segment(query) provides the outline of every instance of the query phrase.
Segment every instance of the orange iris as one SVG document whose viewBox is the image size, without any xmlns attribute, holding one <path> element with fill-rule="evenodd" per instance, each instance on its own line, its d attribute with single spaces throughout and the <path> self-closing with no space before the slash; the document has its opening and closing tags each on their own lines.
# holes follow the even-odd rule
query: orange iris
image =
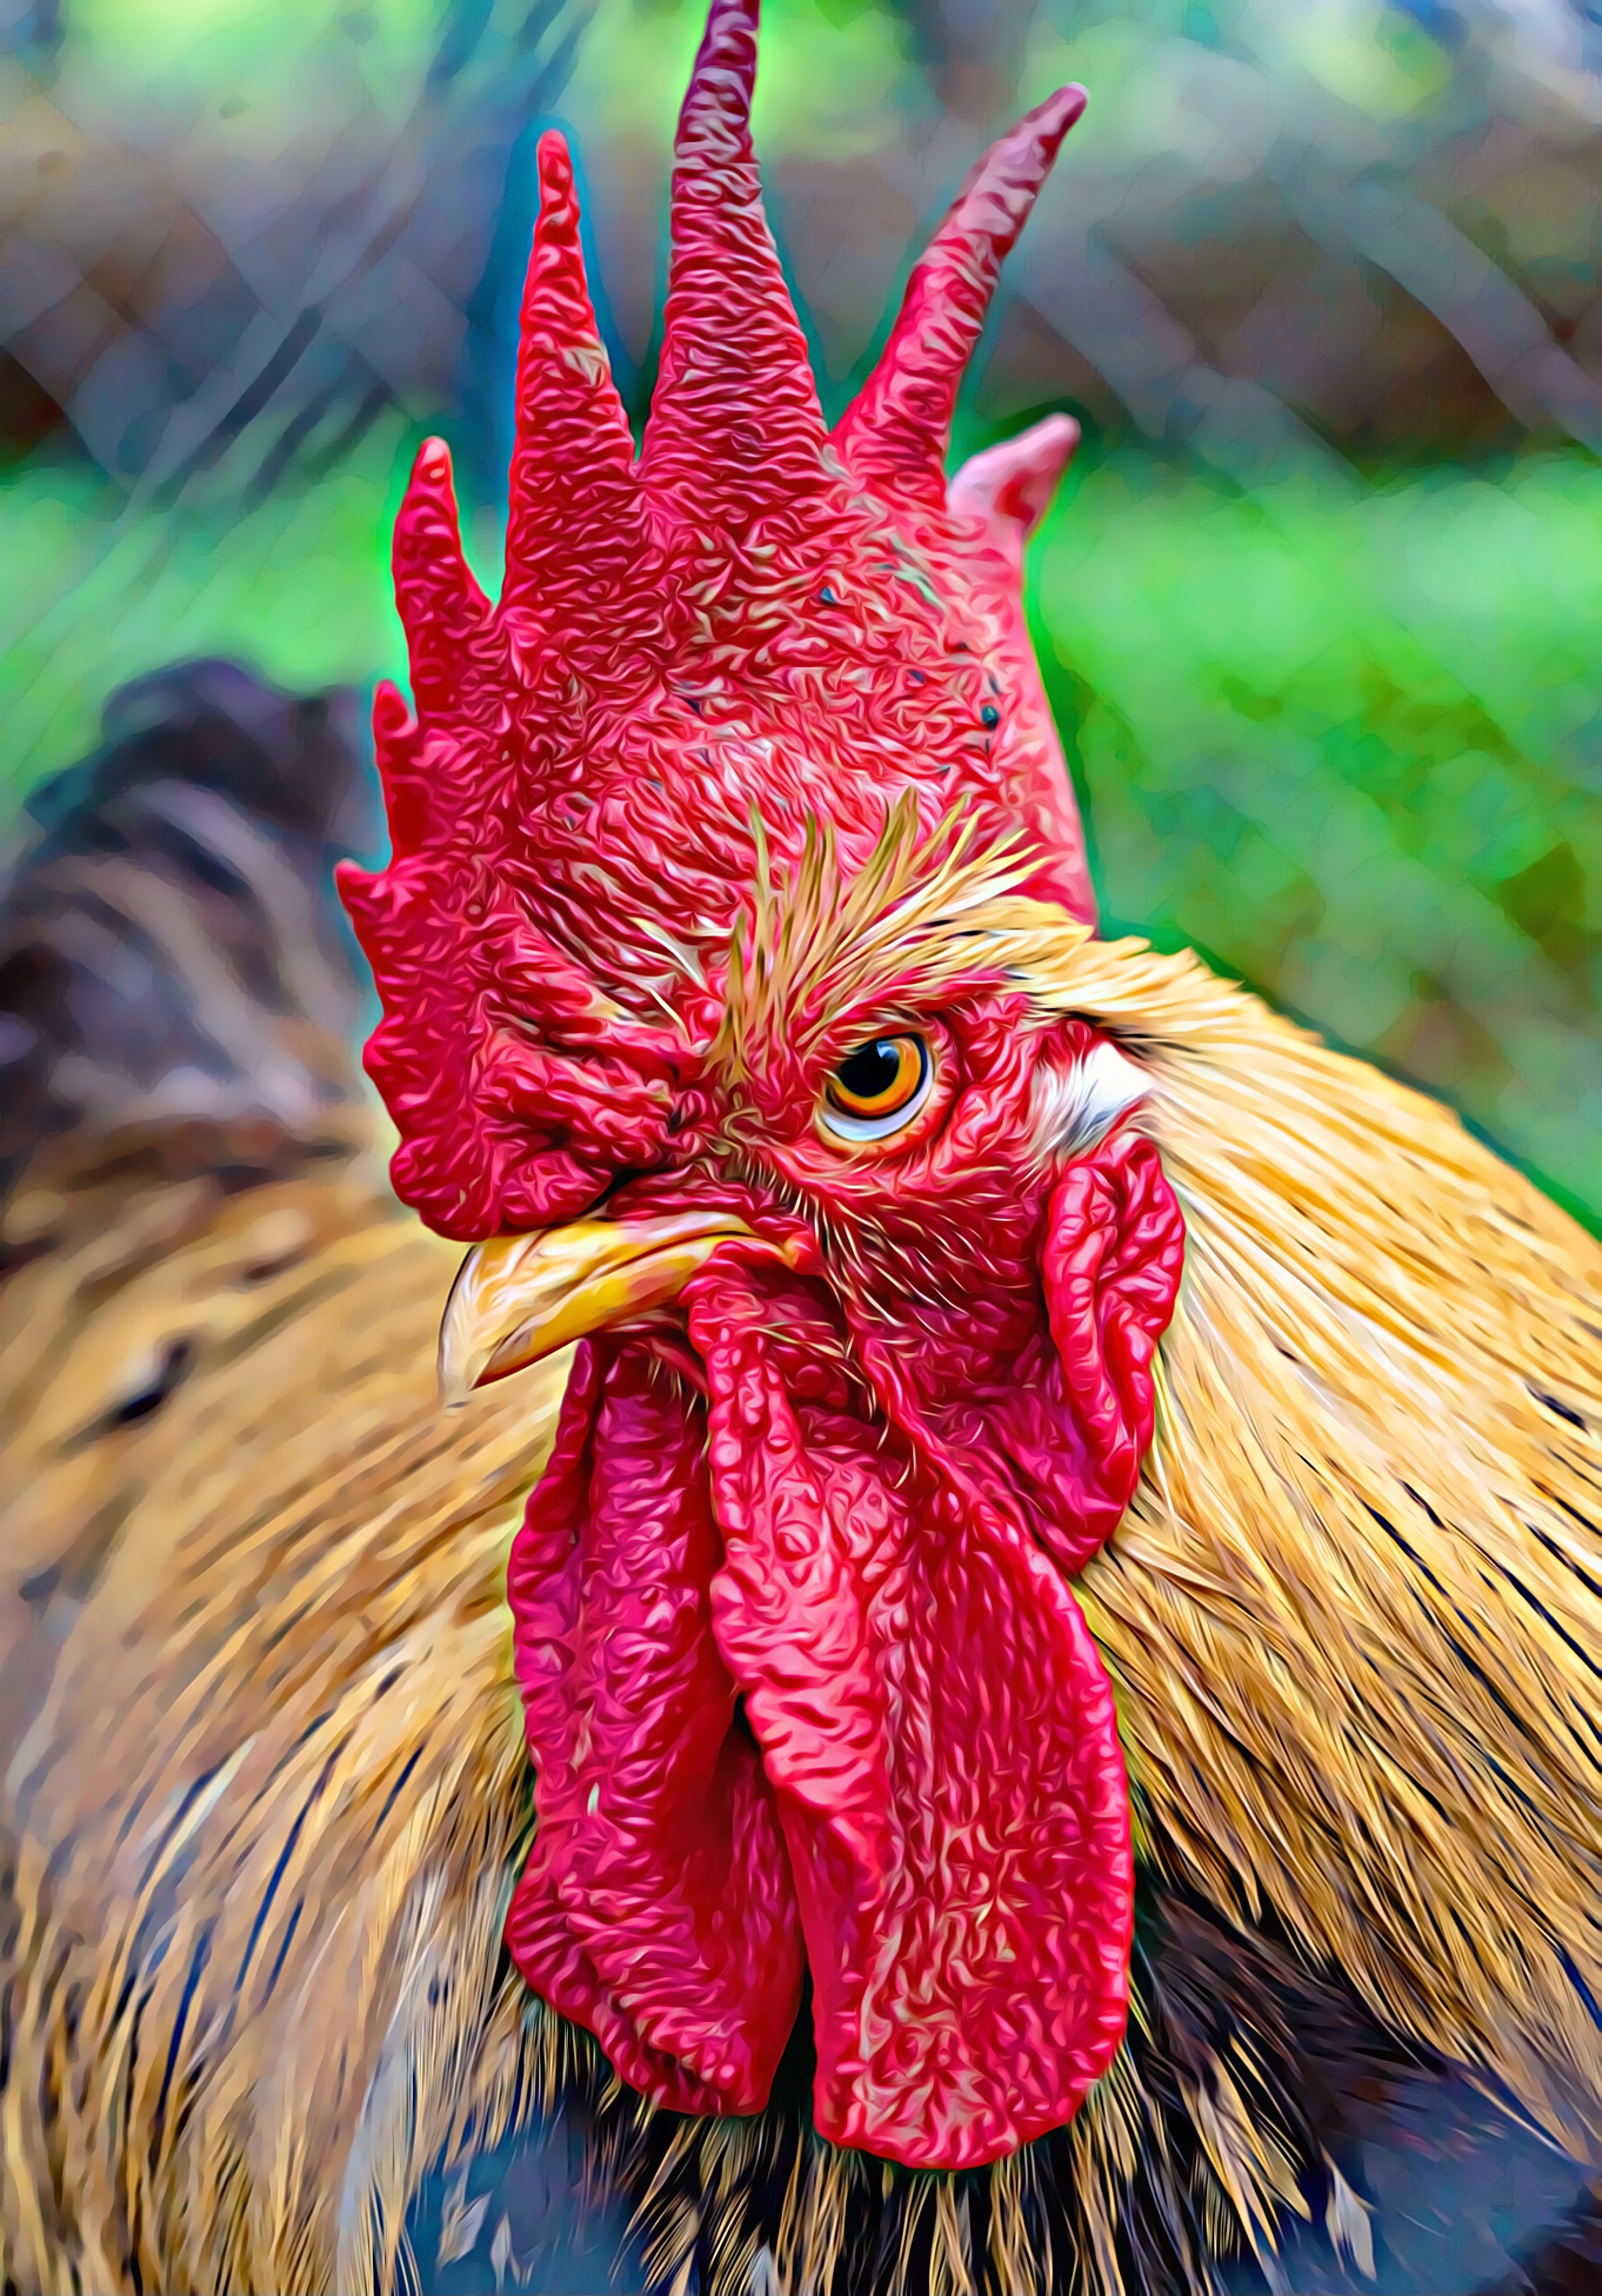
<svg viewBox="0 0 1602 2296">
<path fill-rule="evenodd" d="M 830 1104 L 842 1114 L 859 1119 L 873 1119 L 893 1117 L 915 1099 L 925 1079 L 928 1054 L 921 1038 L 909 1034 L 877 1038 L 855 1049 L 840 1063 L 828 1080 L 827 1095 Z"/>
</svg>

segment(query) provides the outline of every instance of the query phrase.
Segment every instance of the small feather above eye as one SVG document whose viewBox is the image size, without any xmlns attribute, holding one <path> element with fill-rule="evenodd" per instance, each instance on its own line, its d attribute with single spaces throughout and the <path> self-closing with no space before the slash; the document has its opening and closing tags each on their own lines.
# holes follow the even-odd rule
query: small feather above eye
<svg viewBox="0 0 1602 2296">
<path fill-rule="evenodd" d="M 1067 1158 L 1083 1154 L 1099 1144 L 1120 1117 L 1146 1095 L 1150 1087 L 1149 1079 L 1112 1044 L 1104 1040 L 1064 1068 L 1044 1065 L 1037 1076 L 1031 1095 L 1035 1152 L 1042 1158 Z"/>
</svg>

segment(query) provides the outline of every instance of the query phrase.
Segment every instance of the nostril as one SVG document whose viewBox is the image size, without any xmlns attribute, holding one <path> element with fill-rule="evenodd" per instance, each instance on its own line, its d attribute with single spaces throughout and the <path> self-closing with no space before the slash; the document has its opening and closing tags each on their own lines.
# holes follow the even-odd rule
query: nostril
<svg viewBox="0 0 1602 2296">
<path fill-rule="evenodd" d="M 579 1217 L 588 1219 L 602 1217 L 609 1202 L 625 1188 L 645 1176 L 646 1168 L 627 1167 L 615 1173 L 594 1201 Z"/>
<path fill-rule="evenodd" d="M 616 1172 L 591 1204 L 577 1216 L 584 1219 L 604 1217 L 608 1206 L 627 1188 L 644 1180 L 663 1177 L 676 1169 L 672 1159 L 664 1159 L 650 1166 L 623 1168 Z"/>
</svg>

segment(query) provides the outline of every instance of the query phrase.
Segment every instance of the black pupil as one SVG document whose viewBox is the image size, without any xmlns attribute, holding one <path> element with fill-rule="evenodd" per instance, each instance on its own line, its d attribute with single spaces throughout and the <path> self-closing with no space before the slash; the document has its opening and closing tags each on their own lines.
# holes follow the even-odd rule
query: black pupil
<svg viewBox="0 0 1602 2296">
<path fill-rule="evenodd" d="M 892 1089 L 900 1074 L 900 1056 L 898 1039 L 885 1038 L 874 1041 L 857 1049 L 842 1062 L 837 1073 L 842 1086 L 854 1097 L 871 1101 Z"/>
</svg>

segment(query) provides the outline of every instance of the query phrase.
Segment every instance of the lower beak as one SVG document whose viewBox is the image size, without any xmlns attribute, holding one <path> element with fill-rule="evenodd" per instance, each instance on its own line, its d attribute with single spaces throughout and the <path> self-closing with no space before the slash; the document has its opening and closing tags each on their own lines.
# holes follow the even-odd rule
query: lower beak
<svg viewBox="0 0 1602 2296">
<path fill-rule="evenodd" d="M 594 1332 L 670 1303 L 719 1244 L 731 1237 L 754 1238 L 752 1230 L 734 1215 L 686 1213 L 628 1220 L 578 1220 L 551 1230 L 495 1239 L 472 1248 L 461 1267 L 447 1304 L 440 1337 L 439 1372 L 442 1398 L 452 1406 L 461 1405 L 474 1389 L 526 1367 Z"/>
</svg>

